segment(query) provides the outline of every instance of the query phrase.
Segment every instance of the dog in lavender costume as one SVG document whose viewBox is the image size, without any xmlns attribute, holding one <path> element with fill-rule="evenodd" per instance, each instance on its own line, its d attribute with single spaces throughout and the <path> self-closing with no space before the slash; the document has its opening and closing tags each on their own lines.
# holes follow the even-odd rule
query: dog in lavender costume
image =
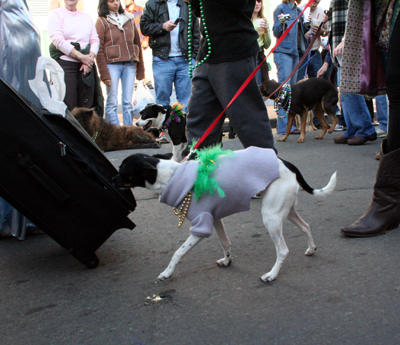
<svg viewBox="0 0 400 345">
<path fill-rule="evenodd" d="M 324 197 L 334 190 L 336 183 L 336 171 L 332 176 L 328 184 L 323 189 L 312 189 L 305 181 L 298 169 L 290 163 L 277 158 L 274 150 L 254 147 L 250 147 L 244 150 L 234 151 L 233 155 L 220 155 L 216 161 L 210 159 L 208 164 L 216 166 L 212 177 L 224 193 L 224 197 L 216 193 L 204 195 L 197 199 L 196 195 L 189 196 L 195 185 L 200 165 L 207 162 L 191 161 L 179 163 L 142 154 L 135 154 L 128 157 L 123 161 L 119 169 L 119 173 L 114 179 L 114 184 L 119 188 L 145 187 L 160 195 L 160 201 L 176 208 L 180 208 L 185 203 L 189 205 L 184 215 L 191 223 L 191 234 L 184 244 L 175 252 L 167 268 L 157 277 L 160 281 L 171 277 L 177 264 L 184 255 L 204 238 L 210 236 L 214 227 L 224 249 L 224 257 L 217 261 L 218 266 L 225 267 L 231 264 L 231 243 L 227 235 L 222 221 L 224 217 L 240 212 L 249 210 L 251 197 L 260 192 L 262 199 L 262 216 L 264 224 L 267 228 L 275 245 L 277 256 L 276 262 L 271 271 L 261 276 L 263 282 L 272 281 L 276 278 L 285 258 L 289 252 L 283 237 L 282 229 L 283 221 L 287 218 L 301 230 L 306 237 L 309 246 L 304 255 L 313 255 L 316 249 L 309 226 L 300 216 L 295 209 L 299 185 L 307 192 L 318 197 Z"/>
</svg>

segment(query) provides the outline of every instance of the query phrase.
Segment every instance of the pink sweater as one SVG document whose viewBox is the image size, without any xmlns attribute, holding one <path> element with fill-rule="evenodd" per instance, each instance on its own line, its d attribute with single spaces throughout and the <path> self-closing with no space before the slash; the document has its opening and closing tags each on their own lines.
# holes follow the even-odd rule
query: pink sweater
<svg viewBox="0 0 400 345">
<path fill-rule="evenodd" d="M 99 39 L 92 18 L 86 13 L 78 10 L 74 12 L 67 10 L 64 6 L 50 12 L 48 20 L 48 31 L 54 45 L 66 55 L 61 55 L 61 59 L 76 62 L 81 62 L 69 56 L 70 52 L 74 48 L 70 42 L 75 42 L 80 43 L 81 49 L 84 49 L 88 44 L 92 45 L 90 51 L 97 55 L 99 48 Z"/>
</svg>

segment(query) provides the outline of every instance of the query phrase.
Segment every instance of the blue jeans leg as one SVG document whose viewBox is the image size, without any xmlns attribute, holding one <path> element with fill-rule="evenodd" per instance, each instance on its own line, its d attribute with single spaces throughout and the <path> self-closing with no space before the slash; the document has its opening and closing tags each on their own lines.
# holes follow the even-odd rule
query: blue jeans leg
<svg viewBox="0 0 400 345">
<path fill-rule="evenodd" d="M 379 124 L 378 128 L 383 130 L 387 133 L 388 113 L 388 104 L 387 95 L 381 95 L 375 97 L 376 106 L 377 114 L 377 120 Z"/>
<path fill-rule="evenodd" d="M 117 63 L 113 64 L 109 64 L 107 65 L 111 78 L 111 85 L 106 87 L 107 97 L 105 111 L 105 119 L 111 123 L 116 125 L 120 125 L 118 117 L 117 109 L 118 105 L 118 91 L 119 81 L 121 77 L 123 68 L 123 63 Z"/>
<path fill-rule="evenodd" d="M 171 59 L 162 59 L 153 55 L 153 71 L 154 83 L 156 98 L 156 103 L 164 106 L 165 107 L 170 104 L 170 99 L 172 92 L 172 86 L 175 78 L 176 68 L 174 61 Z"/>
<path fill-rule="evenodd" d="M 274 61 L 276 65 L 278 73 L 278 82 L 281 83 L 290 75 L 296 65 L 298 64 L 299 58 L 298 56 L 293 56 L 288 54 L 280 53 L 274 53 Z M 277 128 L 277 133 L 283 136 L 286 132 L 286 128 L 288 120 L 286 114 L 286 110 L 281 109 L 278 111 Z M 288 82 L 290 84 L 294 84 L 297 79 L 297 72 L 292 77 Z M 293 125 L 291 130 L 292 132 L 295 128 Z"/>
<path fill-rule="evenodd" d="M 136 66 L 134 62 L 125 62 L 123 67 L 121 79 L 122 87 L 122 97 L 123 119 L 123 125 L 133 125 L 132 104 L 132 99 L 136 74 Z"/>
<path fill-rule="evenodd" d="M 367 106 L 365 100 L 363 96 L 357 94 L 341 93 L 341 101 L 343 113 L 347 127 L 346 132 L 342 135 L 348 138 L 359 137 L 366 137 L 371 135 L 375 133 L 375 129 L 371 122 L 371 117 Z"/>
<path fill-rule="evenodd" d="M 188 74 L 189 68 L 189 61 L 184 59 L 183 57 L 174 57 L 176 68 L 176 73 L 174 81 L 175 91 L 178 102 L 184 106 L 183 110 L 187 112 L 187 107 L 191 93 L 191 89 L 192 81 Z M 193 60 L 193 65 L 196 62 Z"/>
</svg>

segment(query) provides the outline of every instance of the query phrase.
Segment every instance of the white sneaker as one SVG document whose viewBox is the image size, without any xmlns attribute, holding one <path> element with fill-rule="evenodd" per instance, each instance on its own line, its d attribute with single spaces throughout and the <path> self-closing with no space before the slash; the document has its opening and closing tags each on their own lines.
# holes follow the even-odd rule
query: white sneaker
<svg viewBox="0 0 400 345">
<path fill-rule="evenodd" d="M 338 124 L 337 124 L 334 129 L 334 131 L 337 131 L 335 132 L 339 131 L 343 131 L 344 129 L 342 125 Z"/>
<path fill-rule="evenodd" d="M 381 138 L 385 138 L 387 136 L 387 132 L 379 128 L 376 129 L 377 137 Z"/>
</svg>

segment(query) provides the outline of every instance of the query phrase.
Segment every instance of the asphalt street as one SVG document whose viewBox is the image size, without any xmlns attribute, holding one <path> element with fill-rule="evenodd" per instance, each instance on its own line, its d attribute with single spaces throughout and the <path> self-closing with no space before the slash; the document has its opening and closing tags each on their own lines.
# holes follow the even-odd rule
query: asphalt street
<svg viewBox="0 0 400 345">
<path fill-rule="evenodd" d="M 379 237 L 361 239 L 345 238 L 340 233 L 340 227 L 352 222 L 366 210 L 370 203 L 378 164 L 374 158 L 380 147 L 381 139 L 356 147 L 333 144 L 333 137 L 341 133 L 327 135 L 320 142 L 313 139 L 319 132 L 307 133 L 305 144 L 296 143 L 297 136 L 290 136 L 286 142 L 276 144 L 280 156 L 296 165 L 311 186 L 319 188 L 327 184 L 332 173 L 338 170 L 338 183 L 332 195 L 321 201 L 303 191 L 299 192 L 298 211 L 310 225 L 318 250 L 313 257 L 306 257 L 307 241 L 297 228 L 288 221 L 284 222 L 284 236 L 290 252 L 276 281 L 263 284 L 259 278 L 271 269 L 276 257 L 274 246 L 261 220 L 261 200 L 251 200 L 252 210 L 224 219 L 233 247 L 232 252 L 233 264 L 227 268 L 219 268 L 214 262 L 222 257 L 222 249 L 215 233 L 192 250 L 181 262 L 170 280 L 159 282 L 155 278 L 164 270 L 175 250 L 187 239 L 189 226 L 187 220 L 181 229 L 177 228 L 178 220 L 171 208 L 159 202 L 153 193 L 144 189 L 133 190 L 138 205 L 130 217 L 136 225 L 135 230 L 120 229 L 96 251 L 101 263 L 96 269 L 88 269 L 45 234 L 31 235 L 21 242 L 13 238 L 0 238 L 0 344 L 69 345 L 115 344 L 170 345 L 347 344 L 400 344 L 400 229 L 395 229 Z M 105 153 L 117 168 L 125 157 L 137 152 L 154 153 L 171 151 L 171 145 L 165 144 L 159 149 L 133 150 Z M 239 139 L 223 139 L 225 149 L 242 149 Z"/>
</svg>

